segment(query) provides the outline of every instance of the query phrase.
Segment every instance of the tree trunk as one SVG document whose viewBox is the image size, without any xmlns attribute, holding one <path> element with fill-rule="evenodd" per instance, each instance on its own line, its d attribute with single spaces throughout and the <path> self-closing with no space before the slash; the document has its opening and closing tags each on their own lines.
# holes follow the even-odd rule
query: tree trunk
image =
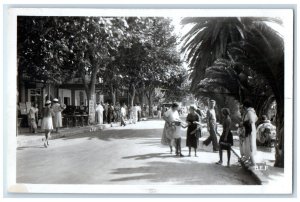
<svg viewBox="0 0 300 202">
<path fill-rule="evenodd" d="M 149 110 L 149 117 L 153 117 L 153 96 L 152 96 L 154 88 L 153 90 L 151 87 L 151 90 L 150 88 L 146 94 L 147 100 L 148 98 Z"/>
<path fill-rule="evenodd" d="M 277 141 L 275 147 L 275 161 L 274 166 L 283 168 L 284 166 L 284 117 L 283 104 L 279 103 L 279 105 L 277 102 L 277 106 L 276 123 L 276 139 Z"/>
<path fill-rule="evenodd" d="M 132 85 L 132 93 L 130 95 L 131 100 L 130 101 L 130 105 L 133 106 L 136 92 L 136 89 L 134 85 Z"/>
<path fill-rule="evenodd" d="M 116 91 L 111 83 L 110 88 L 112 103 L 112 105 L 115 106 L 116 102 Z"/>
</svg>

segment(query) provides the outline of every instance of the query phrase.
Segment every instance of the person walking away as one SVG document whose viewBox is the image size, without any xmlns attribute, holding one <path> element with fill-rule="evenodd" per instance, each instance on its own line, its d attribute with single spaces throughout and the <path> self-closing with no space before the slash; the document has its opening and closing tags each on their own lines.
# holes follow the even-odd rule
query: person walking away
<svg viewBox="0 0 300 202">
<path fill-rule="evenodd" d="M 190 106 L 189 110 L 189 114 L 187 116 L 186 121 L 188 124 L 187 134 L 186 141 L 186 145 L 189 149 L 189 156 L 191 156 L 191 148 L 194 148 L 195 158 L 197 155 L 197 149 L 199 142 L 199 131 L 201 126 L 200 119 L 199 115 L 198 115 L 195 110 L 197 109 L 193 106 Z"/>
<path fill-rule="evenodd" d="M 160 104 L 157 108 L 157 111 L 158 119 L 161 119 L 162 115 L 162 111 L 160 110 L 162 110 Z"/>
<path fill-rule="evenodd" d="M 171 154 L 173 150 L 172 147 L 175 146 L 176 150 L 176 155 L 183 156 L 181 152 L 181 138 L 179 137 L 177 137 L 180 131 L 178 131 L 178 126 L 177 128 L 174 124 L 175 121 L 180 122 L 180 120 L 178 112 L 178 104 L 174 103 L 173 103 L 171 108 L 167 111 L 164 113 L 163 118 L 165 121 L 165 123 L 162 135 L 161 142 L 164 145 L 168 145 L 170 148 L 170 152 Z"/>
<path fill-rule="evenodd" d="M 58 133 L 59 128 L 62 127 L 62 111 L 65 109 L 58 103 L 58 99 L 56 98 L 54 99 L 53 100 L 54 104 L 53 104 L 52 108 L 55 115 L 54 114 L 53 124 L 56 130 L 56 133 Z"/>
<path fill-rule="evenodd" d="M 257 128 L 257 145 L 271 147 L 272 145 L 272 141 L 274 141 L 276 137 L 276 127 L 272 125 L 271 121 L 270 121 L 266 115 L 263 115 L 262 118 L 262 122 Z"/>
<path fill-rule="evenodd" d="M 233 144 L 233 137 L 232 133 L 230 129 L 231 125 L 230 111 L 228 108 L 224 108 L 220 111 L 222 112 L 223 120 L 223 131 L 219 141 L 219 158 L 220 158 L 217 164 L 222 165 L 223 161 L 223 150 L 227 150 L 227 166 L 230 167 L 231 148 L 231 147 Z"/>
<path fill-rule="evenodd" d="M 121 126 L 125 126 L 124 127 L 126 126 L 125 120 L 126 114 L 125 104 L 123 104 L 120 110 L 121 122 Z"/>
<path fill-rule="evenodd" d="M 207 111 L 207 128 L 209 132 L 209 137 L 202 143 L 207 146 L 212 142 L 213 146 L 213 151 L 216 152 L 218 151 L 217 134 L 216 114 L 215 111 L 214 106 L 215 108 L 215 102 L 214 100 L 210 100 L 209 104 L 209 108 Z"/>
<path fill-rule="evenodd" d="M 37 120 L 38 114 L 37 116 L 38 110 L 38 105 L 34 103 L 32 103 L 32 105 L 29 111 L 28 116 L 30 123 L 31 132 L 33 133 L 37 133 L 37 122 L 38 118 Z"/>
<path fill-rule="evenodd" d="M 255 157 L 257 149 L 256 146 L 256 128 L 255 123 L 257 120 L 257 116 L 255 111 L 252 106 L 252 104 L 249 100 L 245 100 L 243 104 L 243 109 L 244 107 L 245 113 L 243 119 L 243 124 L 245 132 L 245 156 L 250 158 L 250 160 L 248 162 L 249 166 L 253 166 L 256 164 L 256 160 Z"/>
<path fill-rule="evenodd" d="M 95 108 L 97 120 L 98 125 L 99 124 L 103 124 L 103 113 L 104 109 L 102 105 L 102 103 L 97 103 L 96 110 Z"/>
<path fill-rule="evenodd" d="M 44 130 L 45 133 L 44 146 L 46 149 L 49 145 L 48 139 L 50 138 L 51 132 L 53 129 L 53 121 L 52 117 L 55 115 L 52 108 L 51 107 L 51 101 L 49 100 L 47 100 L 45 104 L 45 107 L 42 112 L 42 122 L 41 129 Z"/>
</svg>

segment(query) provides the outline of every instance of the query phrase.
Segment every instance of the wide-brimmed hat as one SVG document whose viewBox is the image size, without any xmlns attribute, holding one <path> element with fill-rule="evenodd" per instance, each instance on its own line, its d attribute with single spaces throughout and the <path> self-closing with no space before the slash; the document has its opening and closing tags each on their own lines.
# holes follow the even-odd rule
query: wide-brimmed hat
<svg viewBox="0 0 300 202">
<path fill-rule="evenodd" d="M 54 98 L 53 101 L 58 102 L 58 99 L 56 98 Z"/>
<path fill-rule="evenodd" d="M 47 100 L 45 104 L 51 104 L 51 101 L 49 100 Z"/>
</svg>

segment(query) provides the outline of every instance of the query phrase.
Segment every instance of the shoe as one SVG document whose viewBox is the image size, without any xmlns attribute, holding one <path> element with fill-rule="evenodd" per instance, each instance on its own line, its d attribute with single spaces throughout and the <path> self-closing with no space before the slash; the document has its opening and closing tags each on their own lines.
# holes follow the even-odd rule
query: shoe
<svg viewBox="0 0 300 202">
<path fill-rule="evenodd" d="M 215 163 L 218 165 L 222 165 L 222 161 L 219 161 Z"/>
<path fill-rule="evenodd" d="M 184 157 L 184 155 L 180 153 L 179 157 L 180 155 L 180 157 Z"/>
<path fill-rule="evenodd" d="M 198 157 L 196 153 L 195 156 L 196 157 Z"/>
<path fill-rule="evenodd" d="M 191 154 L 189 154 L 188 157 L 191 157 Z"/>
<path fill-rule="evenodd" d="M 46 149 L 47 147 L 46 142 L 45 141 L 44 146 Z"/>
</svg>

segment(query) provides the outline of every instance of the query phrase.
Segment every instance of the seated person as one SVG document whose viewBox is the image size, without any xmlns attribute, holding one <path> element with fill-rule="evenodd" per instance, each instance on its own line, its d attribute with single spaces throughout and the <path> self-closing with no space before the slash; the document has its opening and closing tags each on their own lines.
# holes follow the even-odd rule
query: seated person
<svg viewBox="0 0 300 202">
<path fill-rule="evenodd" d="M 262 118 L 262 122 L 257 128 L 257 145 L 262 146 L 271 146 L 272 141 L 275 141 L 276 137 L 276 128 L 275 126 L 271 124 L 270 119 L 269 121 L 266 115 L 263 115 Z"/>
</svg>

